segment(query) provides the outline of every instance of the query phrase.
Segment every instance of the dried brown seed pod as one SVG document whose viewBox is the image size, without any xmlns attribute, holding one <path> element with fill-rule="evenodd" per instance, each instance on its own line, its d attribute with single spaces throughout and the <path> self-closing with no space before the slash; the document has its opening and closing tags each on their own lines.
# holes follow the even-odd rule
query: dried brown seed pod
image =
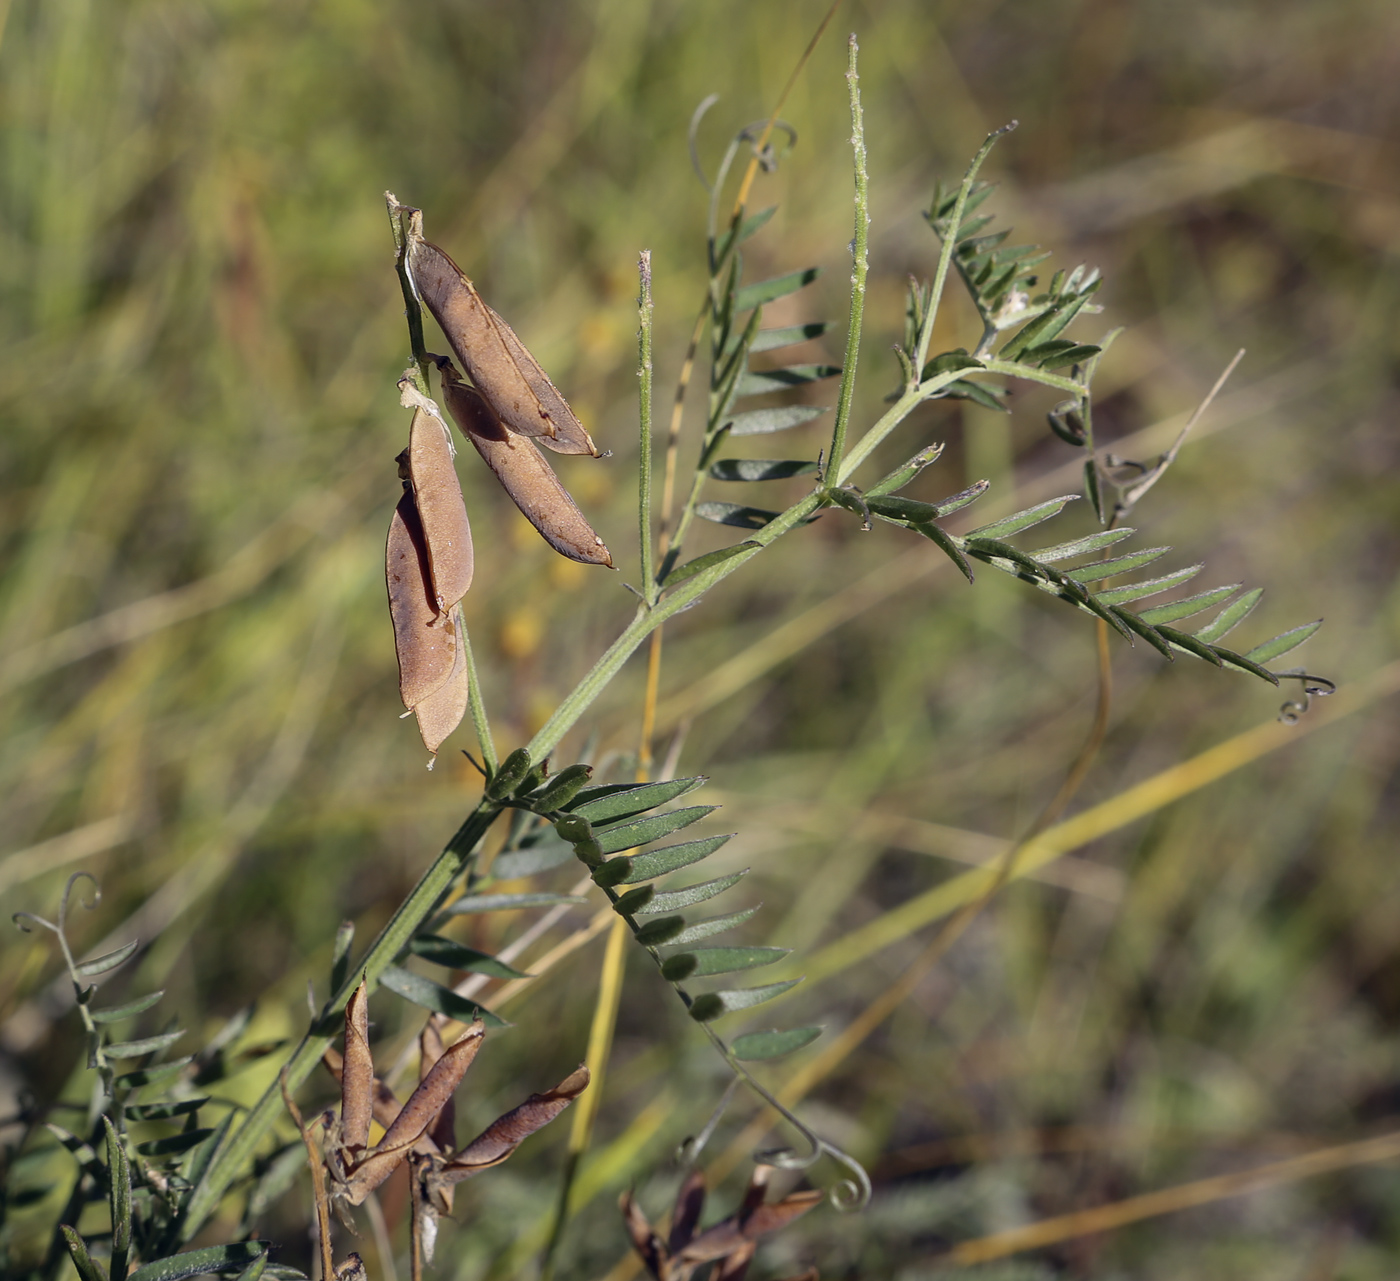
<svg viewBox="0 0 1400 1281">
<path fill-rule="evenodd" d="M 463 383 L 449 361 L 440 364 L 443 397 L 458 426 L 476 448 L 521 511 L 556 551 L 572 560 L 612 567 L 612 558 L 602 540 L 589 525 L 541 453 L 529 439 L 508 432 L 488 401 L 477 391 Z"/>
<path fill-rule="evenodd" d="M 446 684 L 452 676 L 457 657 L 456 632 L 450 619 L 439 613 L 431 576 L 426 540 L 412 492 L 407 486 L 391 520 L 386 549 L 386 581 L 400 674 L 401 696 L 405 706 L 412 711 Z"/>
<path fill-rule="evenodd" d="M 558 453 L 599 455 L 595 444 L 548 376 L 505 321 L 481 298 L 473 284 L 444 250 L 423 239 L 421 210 L 413 210 L 409 217 L 405 250 L 408 272 L 419 295 L 433 315 L 475 385 L 510 432 L 537 439 Z"/>
<path fill-rule="evenodd" d="M 461 608 L 459 604 L 452 607 L 450 615 L 451 627 L 454 638 L 454 661 L 448 677 L 444 684 L 416 705 L 414 710 L 422 739 L 429 752 L 435 755 L 441 744 L 459 725 L 467 709 L 469 696 L 469 675 L 466 664 Z"/>
<path fill-rule="evenodd" d="M 411 425 L 404 477 L 411 483 L 426 546 L 434 596 L 439 613 L 445 613 L 462 599 L 473 581 L 474 559 L 471 531 L 453 458 L 453 451 L 448 428 L 438 416 L 420 406 L 415 409 Z"/>
</svg>

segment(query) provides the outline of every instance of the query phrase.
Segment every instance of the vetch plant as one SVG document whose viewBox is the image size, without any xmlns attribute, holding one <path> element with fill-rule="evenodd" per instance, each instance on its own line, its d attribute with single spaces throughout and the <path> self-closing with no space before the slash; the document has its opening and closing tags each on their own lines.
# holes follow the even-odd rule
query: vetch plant
<svg viewBox="0 0 1400 1281">
<path fill-rule="evenodd" d="M 989 136 L 956 186 L 938 186 L 924 215 L 940 247 L 933 279 L 910 285 L 895 388 L 875 421 L 859 424 L 855 394 L 867 293 L 868 188 L 857 45 L 850 39 L 847 76 L 855 188 L 850 301 L 842 360 L 756 368 L 750 360 L 822 337 L 826 321 L 764 327 L 764 309 L 815 281 L 815 267 L 748 282 L 743 253 L 774 212 L 747 209 L 759 168 L 773 165 L 777 114 L 733 138 L 711 180 L 706 285 L 663 451 L 660 504 L 653 504 L 652 286 L 649 254 L 641 255 L 638 305 L 640 412 L 636 612 L 530 741 L 499 759 L 470 648 L 468 599 L 476 555 L 455 468 L 450 417 L 547 543 L 569 559 L 611 568 L 614 560 L 540 450 L 598 458 L 598 447 L 539 364 L 444 250 L 424 239 L 422 212 L 386 195 L 413 358 L 398 390 L 412 414 L 385 560 L 402 699 L 434 754 L 470 712 L 481 755 L 483 795 L 367 948 L 355 956 L 353 926 L 337 935 L 327 996 L 259 1102 L 203 1127 L 200 1057 L 165 1059 L 179 1032 L 114 1043 L 104 1025 L 143 1013 L 160 995 L 101 1012 L 87 983 L 136 951 L 75 963 L 63 935 L 67 895 L 55 925 L 87 1031 L 96 1087 L 83 1132 L 55 1131 L 81 1171 L 58 1224 L 45 1276 L 67 1252 L 86 1281 L 106 1276 L 147 1281 L 238 1267 L 244 1276 L 285 1275 L 255 1240 L 184 1251 L 234 1193 L 244 1198 L 241 1227 L 251 1236 L 258 1212 L 285 1189 L 318 1127 L 324 1143 L 311 1168 L 330 1172 L 330 1197 L 349 1207 L 374 1205 L 373 1190 L 404 1164 L 412 1173 L 412 1268 L 431 1258 L 438 1220 L 454 1211 L 453 1186 L 508 1157 L 522 1140 L 579 1101 L 547 1229 L 521 1234 L 520 1252 L 543 1252 L 545 1273 L 554 1270 L 611 1045 L 626 940 L 641 948 L 731 1075 L 798 1135 L 800 1146 L 761 1150 L 741 1209 L 708 1231 L 697 1228 L 706 1183 L 698 1168 L 686 1173 L 667 1236 L 653 1229 L 630 1194 L 622 1203 L 631 1240 L 656 1281 L 681 1281 L 709 1262 L 726 1281 L 742 1277 L 760 1236 L 812 1210 L 824 1194 L 803 1190 L 766 1203 L 767 1171 L 834 1165 L 832 1201 L 851 1209 L 870 1195 L 861 1164 L 802 1121 L 750 1065 L 782 1059 L 819 1040 L 822 1026 L 719 1028 L 795 990 L 800 976 L 753 983 L 735 977 L 786 961 L 788 949 L 727 941 L 758 909 L 717 898 L 742 884 L 744 869 L 711 876 L 698 870 L 733 834 L 664 843 L 717 808 L 682 802 L 707 781 L 650 768 L 664 625 L 783 538 L 822 516 L 866 530 L 888 523 L 929 542 L 971 583 L 981 565 L 1003 572 L 1093 618 L 1103 673 L 1095 731 L 1033 833 L 1068 805 L 1104 736 L 1109 636 L 1271 683 L 1296 676 L 1308 692 L 1327 692 L 1325 680 L 1268 667 L 1317 630 L 1310 622 L 1241 650 L 1223 643 L 1257 606 L 1261 593 L 1233 583 L 1153 606 L 1129 608 L 1189 582 L 1202 565 L 1141 575 L 1170 548 L 1127 549 L 1136 531 L 1121 525 L 1180 452 L 1140 465 L 1100 454 L 1093 430 L 1093 377 L 1114 336 L 1083 337 L 1102 278 L 1082 265 L 1039 281 L 1047 254 L 995 230 L 980 169 L 1004 129 Z M 501 1117 L 463 1148 L 452 1133 L 452 1096 L 498 1016 L 478 994 L 486 979 L 523 980 L 507 959 L 474 951 L 446 934 L 463 914 L 563 909 L 587 890 L 602 904 L 615 942 L 603 960 L 587 1066 Z M 1095 533 L 1028 546 L 1022 537 L 1078 499 L 1070 493 L 970 526 L 966 521 L 990 487 L 982 480 L 930 503 L 902 493 L 942 456 L 942 444 L 906 440 L 907 461 L 880 476 L 867 467 L 923 403 L 956 398 L 1007 411 L 1007 379 L 1048 387 L 1062 396 L 1048 421 L 1057 438 L 1084 452 L 1085 493 L 1101 527 Z M 649 644 L 637 778 L 608 778 L 588 759 L 551 772 L 551 757 L 642 644 Z M 425 1011 L 418 1086 L 402 1106 L 369 1054 L 367 1003 L 380 986 Z M 275 1130 L 319 1060 L 340 1077 L 341 1110 L 282 1142 Z M 725 452 L 743 436 L 778 437 L 833 412 L 829 437 L 815 457 L 742 458 Z M 970 296 L 982 328 L 961 347 L 931 354 L 937 319 L 953 282 Z M 688 482 L 679 467 L 684 391 L 703 348 L 707 399 Z M 572 894 L 499 888 L 573 862 L 583 877 Z M 731 545 L 695 556 L 686 552 L 696 519 L 743 531 Z M 753 405 L 750 400 L 837 380 L 832 409 L 801 403 Z M 1013 844 L 988 891 L 929 946 L 928 965 L 1014 870 Z M 710 498 L 716 485 L 801 486 L 791 501 Z M 106 1203 L 105 1255 L 76 1225 L 85 1206 Z M 431 312 L 457 362 L 427 350 L 422 310 Z M 180 1132 L 133 1143 L 132 1121 L 179 1123 Z M 733 166 L 747 148 L 751 156 L 727 218 L 720 217 Z M 319 1199 L 323 1273 L 335 1274 L 324 1197 Z M 489 864 L 482 845 L 498 823 L 506 830 Z M 409 963 L 471 977 L 440 983 Z M 449 1046 L 442 1035 L 449 1019 L 468 1025 Z M 694 1167 L 713 1124 L 684 1153 Z M 121 1058 L 141 1059 L 134 1073 L 114 1070 Z"/>
</svg>

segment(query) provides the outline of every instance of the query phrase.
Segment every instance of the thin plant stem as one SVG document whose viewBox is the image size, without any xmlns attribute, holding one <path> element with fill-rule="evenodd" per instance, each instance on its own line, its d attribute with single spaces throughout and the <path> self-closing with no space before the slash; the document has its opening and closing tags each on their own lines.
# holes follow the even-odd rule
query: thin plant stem
<svg viewBox="0 0 1400 1281">
<path fill-rule="evenodd" d="M 982 164 L 999 138 L 1017 127 L 1017 122 L 1012 122 L 989 134 L 965 173 L 949 221 L 949 234 L 943 239 L 928 306 L 914 358 L 915 373 L 923 369 L 956 243 L 958 230 L 970 191 Z M 936 215 L 936 205 L 930 209 L 930 215 Z"/>
<path fill-rule="evenodd" d="M 640 451 L 638 481 L 639 540 L 642 589 L 647 606 L 654 605 L 658 592 L 654 579 L 652 535 L 652 389 L 653 372 L 652 349 L 653 325 L 653 303 L 651 295 L 651 255 L 649 250 L 643 250 L 639 260 L 638 336 L 639 360 L 638 371 L 639 391 Z"/>
<path fill-rule="evenodd" d="M 396 251 L 396 268 L 405 304 L 405 312 L 415 370 L 413 381 L 419 392 L 425 396 L 430 394 L 428 375 L 429 364 L 426 353 L 421 306 L 408 272 L 405 253 L 406 237 L 401 218 L 408 207 L 402 205 L 392 193 L 385 191 L 385 198 Z"/>
<path fill-rule="evenodd" d="M 486 770 L 493 774 L 498 765 L 497 755 L 467 629 L 463 621 L 461 635 L 464 651 L 464 659 L 468 680 L 468 706 Z"/>
<path fill-rule="evenodd" d="M 862 328 L 868 270 L 869 197 L 862 110 L 857 63 L 859 50 L 856 35 L 849 36 L 847 78 L 852 126 L 851 144 L 854 156 L 855 211 L 849 324 L 836 413 L 827 466 L 833 472 L 839 471 L 844 452 L 847 430 L 854 396 L 856 372 Z"/>
<path fill-rule="evenodd" d="M 601 1100 L 608 1062 L 612 1047 L 621 995 L 627 943 L 630 933 L 626 920 L 620 916 L 614 916 L 605 954 L 586 1055 L 590 1076 L 589 1087 L 577 1100 L 573 1111 L 567 1155 L 554 1218 L 541 1270 L 541 1281 L 549 1281 L 553 1274 L 556 1251 L 569 1218 L 569 1199 L 581 1160 L 589 1145 Z"/>
</svg>

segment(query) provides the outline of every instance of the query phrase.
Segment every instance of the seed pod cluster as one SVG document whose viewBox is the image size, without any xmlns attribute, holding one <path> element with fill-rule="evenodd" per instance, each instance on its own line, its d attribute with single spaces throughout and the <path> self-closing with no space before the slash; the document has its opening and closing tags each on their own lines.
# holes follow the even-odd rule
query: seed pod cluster
<svg viewBox="0 0 1400 1281">
<path fill-rule="evenodd" d="M 386 580 L 400 674 L 400 691 L 405 707 L 415 713 L 424 744 L 433 754 L 460 722 L 466 710 L 469 690 L 460 602 L 471 584 L 474 561 L 470 528 L 453 460 L 449 430 L 428 402 L 404 383 L 405 399 L 415 407 L 408 448 L 397 457 L 404 491 L 392 517 L 386 547 Z"/>
<path fill-rule="evenodd" d="M 421 211 L 402 206 L 389 194 L 391 210 L 403 228 L 401 270 L 442 329 L 474 385 L 467 385 L 447 358 L 437 357 L 445 400 L 452 415 L 518 507 L 557 552 L 578 562 L 613 566 L 609 551 L 578 509 L 535 443 L 560 453 L 599 456 L 594 442 L 534 357 L 445 252 L 423 239 Z M 415 409 L 408 448 L 398 458 L 404 493 L 391 521 L 386 556 L 386 575 L 404 705 L 416 714 L 425 746 L 434 753 L 465 715 L 469 693 L 460 602 L 471 583 L 473 564 L 471 533 L 454 465 L 450 433 L 437 407 L 406 378 L 400 382 L 403 404 Z"/>
</svg>

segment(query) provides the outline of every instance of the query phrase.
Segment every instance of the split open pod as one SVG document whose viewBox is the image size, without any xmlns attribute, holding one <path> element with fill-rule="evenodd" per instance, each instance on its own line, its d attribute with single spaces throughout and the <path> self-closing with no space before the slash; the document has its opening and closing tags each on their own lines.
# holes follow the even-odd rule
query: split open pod
<svg viewBox="0 0 1400 1281">
<path fill-rule="evenodd" d="M 386 547 L 386 581 L 400 675 L 400 693 L 405 706 L 415 713 L 424 744 L 433 754 L 466 714 L 469 690 L 460 602 L 472 582 L 474 559 L 470 528 L 452 457 L 452 446 L 445 422 L 420 404 L 415 409 L 408 448 L 397 457 L 404 491 L 392 517 Z"/>
</svg>

